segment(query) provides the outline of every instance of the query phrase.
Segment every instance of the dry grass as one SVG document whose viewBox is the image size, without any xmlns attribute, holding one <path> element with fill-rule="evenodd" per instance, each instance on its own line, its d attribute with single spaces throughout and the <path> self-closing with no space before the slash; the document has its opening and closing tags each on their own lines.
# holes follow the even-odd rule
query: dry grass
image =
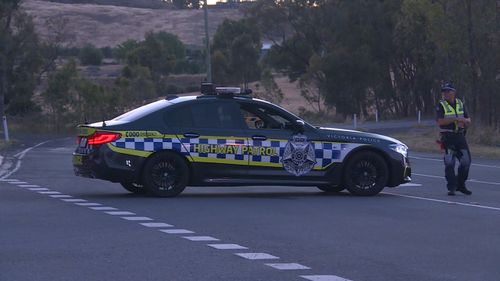
<svg viewBox="0 0 500 281">
<path fill-rule="evenodd" d="M 33 16 L 37 31 L 42 38 L 50 40 L 55 35 L 50 33 L 46 25 L 47 20 L 63 17 L 68 20 L 67 27 L 69 36 L 73 37 L 70 46 L 80 47 L 87 43 L 91 43 L 98 47 L 115 46 L 128 39 L 142 40 L 147 31 L 166 31 L 177 35 L 185 44 L 202 46 L 204 38 L 204 23 L 203 10 L 185 10 L 147 9 L 89 4 L 65 4 L 35 0 L 24 0 L 22 6 L 27 13 Z M 217 27 L 225 18 L 238 19 L 243 16 L 237 9 L 210 9 L 209 14 L 209 27 L 211 36 L 215 33 Z"/>
<path fill-rule="evenodd" d="M 436 143 L 439 138 L 439 134 L 437 128 L 416 128 L 408 132 L 391 134 L 391 136 L 400 140 L 409 146 L 411 151 L 441 153 L 441 151 Z M 495 145 L 489 145 L 479 141 L 481 133 L 479 130 L 473 130 L 467 134 L 468 143 L 473 157 L 476 157 L 492 159 L 500 159 L 500 142 Z M 500 134 L 497 133 L 489 136 L 492 138 L 500 138 Z"/>
</svg>

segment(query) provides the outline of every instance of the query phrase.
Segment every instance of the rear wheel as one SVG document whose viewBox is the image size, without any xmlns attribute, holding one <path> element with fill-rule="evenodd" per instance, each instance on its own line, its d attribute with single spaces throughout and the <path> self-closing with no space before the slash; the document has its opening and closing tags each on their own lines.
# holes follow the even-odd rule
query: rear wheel
<svg viewBox="0 0 500 281">
<path fill-rule="evenodd" d="M 336 193 L 340 192 L 345 189 L 345 187 L 338 185 L 319 185 L 321 186 L 317 186 L 317 188 L 327 193 Z"/>
<path fill-rule="evenodd" d="M 143 175 L 143 181 L 145 189 L 154 196 L 163 197 L 173 197 L 181 193 L 185 188 L 188 182 L 189 174 L 188 166 L 185 160 L 179 155 L 169 152 L 163 152 L 152 155 L 145 165 Z"/>
<path fill-rule="evenodd" d="M 146 192 L 145 188 L 141 185 L 140 185 L 133 183 L 125 182 L 121 182 L 122 187 L 128 191 L 135 194 L 145 194 Z"/>
<path fill-rule="evenodd" d="M 349 192 L 355 195 L 368 196 L 372 196 L 378 194 L 387 184 L 389 173 L 388 167 L 385 161 L 379 154 L 368 151 L 360 152 L 352 157 L 347 164 L 344 174 L 344 182 Z"/>
</svg>

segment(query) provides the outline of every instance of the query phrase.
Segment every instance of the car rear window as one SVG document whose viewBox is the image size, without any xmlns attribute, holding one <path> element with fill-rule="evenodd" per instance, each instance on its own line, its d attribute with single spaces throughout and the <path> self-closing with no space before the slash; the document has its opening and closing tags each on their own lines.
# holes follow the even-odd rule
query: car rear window
<svg viewBox="0 0 500 281">
<path fill-rule="evenodd" d="M 113 120 L 120 121 L 134 121 L 139 119 L 145 116 L 164 108 L 172 103 L 166 100 L 160 100 L 140 107 L 133 110 L 127 112 L 119 116 L 114 118 Z"/>
<path fill-rule="evenodd" d="M 164 119 L 167 126 L 175 128 L 205 128 L 228 129 L 238 129 L 242 127 L 242 118 L 238 108 L 235 103 L 213 102 L 208 103 L 195 103 L 170 109 L 165 114 Z"/>
</svg>

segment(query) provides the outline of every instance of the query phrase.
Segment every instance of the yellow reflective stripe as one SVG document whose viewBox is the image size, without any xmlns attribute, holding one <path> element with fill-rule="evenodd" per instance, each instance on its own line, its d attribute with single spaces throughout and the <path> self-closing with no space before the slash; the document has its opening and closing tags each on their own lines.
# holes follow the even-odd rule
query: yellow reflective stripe
<svg viewBox="0 0 500 281">
<path fill-rule="evenodd" d="M 107 145 L 109 149 L 115 152 L 128 155 L 143 157 L 145 158 L 151 155 L 153 152 L 148 151 L 144 151 L 131 149 L 119 148 L 114 146 L 109 143 Z"/>
<path fill-rule="evenodd" d="M 248 163 L 248 159 L 244 160 L 221 159 L 216 158 L 202 157 L 191 157 L 191 159 L 187 159 L 191 162 L 204 163 L 227 164 L 238 165 L 247 165 Z"/>
</svg>

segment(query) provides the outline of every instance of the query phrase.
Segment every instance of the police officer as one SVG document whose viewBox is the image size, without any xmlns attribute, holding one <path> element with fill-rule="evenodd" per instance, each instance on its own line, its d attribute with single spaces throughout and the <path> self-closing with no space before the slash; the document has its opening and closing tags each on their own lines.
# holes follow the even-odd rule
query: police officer
<svg viewBox="0 0 500 281">
<path fill-rule="evenodd" d="M 470 124 L 471 120 L 463 103 L 460 99 L 456 98 L 456 88 L 450 83 L 446 83 L 441 87 L 442 98 L 436 108 L 436 113 L 437 123 L 440 130 L 441 140 L 444 147 L 445 155 L 444 154 L 445 174 L 447 182 L 448 195 L 455 195 L 455 191 L 459 191 L 467 195 L 471 195 L 473 193 L 467 189 L 465 185 L 468 176 L 471 159 L 470 153 L 465 136 L 467 126 Z M 457 159 L 459 163 L 458 174 L 455 174 L 455 165 Z"/>
</svg>

